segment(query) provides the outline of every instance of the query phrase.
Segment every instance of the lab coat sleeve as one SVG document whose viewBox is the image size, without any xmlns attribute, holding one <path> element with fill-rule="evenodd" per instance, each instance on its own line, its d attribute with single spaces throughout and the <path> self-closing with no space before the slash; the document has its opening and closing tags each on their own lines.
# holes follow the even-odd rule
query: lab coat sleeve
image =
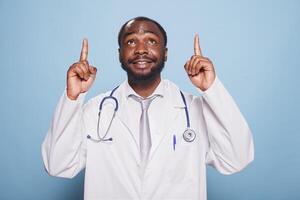
<svg viewBox="0 0 300 200">
<path fill-rule="evenodd" d="M 240 171 L 250 163 L 254 158 L 254 151 L 252 133 L 247 123 L 233 99 L 224 87 L 217 76 L 215 80 L 209 89 L 203 93 L 202 99 L 203 115 L 205 121 L 207 133 L 208 145 L 206 157 L 206 163 L 214 167 L 222 174 L 231 174 Z"/>
<path fill-rule="evenodd" d="M 71 178 L 75 176 L 85 167 L 86 153 L 86 146 L 83 133 L 84 133 L 84 127 L 82 114 L 83 112 L 83 102 L 86 94 L 80 94 L 77 100 L 70 100 L 67 96 L 65 92 L 60 99 L 55 111 L 52 121 L 51 125 L 43 142 L 42 147 L 42 156 L 45 168 L 49 175 L 67 178 Z"/>
</svg>

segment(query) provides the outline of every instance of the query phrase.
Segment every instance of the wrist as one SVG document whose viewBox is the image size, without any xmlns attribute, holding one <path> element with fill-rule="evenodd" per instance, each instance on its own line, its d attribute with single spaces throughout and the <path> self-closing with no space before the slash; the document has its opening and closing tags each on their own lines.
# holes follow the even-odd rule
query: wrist
<svg viewBox="0 0 300 200">
<path fill-rule="evenodd" d="M 67 95 L 67 96 L 69 99 L 74 101 L 77 100 L 77 99 L 79 95 L 75 97 L 76 96 L 72 96 L 68 94 Z"/>
<path fill-rule="evenodd" d="M 67 87 L 67 94 L 66 92 L 68 99 L 69 97 L 69 99 L 74 101 L 77 100 L 77 99 L 79 95 L 79 94 L 76 95 L 71 93 L 68 89 Z"/>
<path fill-rule="evenodd" d="M 204 92 L 210 89 L 216 80 L 217 76 L 215 75 L 211 77 L 209 77 L 211 78 L 207 80 L 198 85 L 196 85 L 197 89 L 202 90 L 200 91 Z"/>
</svg>

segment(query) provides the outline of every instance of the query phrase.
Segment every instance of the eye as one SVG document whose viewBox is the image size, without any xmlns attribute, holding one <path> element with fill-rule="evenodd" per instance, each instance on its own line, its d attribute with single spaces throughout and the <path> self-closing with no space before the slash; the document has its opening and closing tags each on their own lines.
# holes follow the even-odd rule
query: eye
<svg viewBox="0 0 300 200">
<path fill-rule="evenodd" d="M 148 42 L 150 45 L 153 45 L 157 44 L 157 41 L 153 39 L 149 39 Z"/>
<path fill-rule="evenodd" d="M 132 39 L 130 40 L 129 40 L 125 43 L 128 45 L 134 45 L 135 43 L 136 42 Z"/>
</svg>

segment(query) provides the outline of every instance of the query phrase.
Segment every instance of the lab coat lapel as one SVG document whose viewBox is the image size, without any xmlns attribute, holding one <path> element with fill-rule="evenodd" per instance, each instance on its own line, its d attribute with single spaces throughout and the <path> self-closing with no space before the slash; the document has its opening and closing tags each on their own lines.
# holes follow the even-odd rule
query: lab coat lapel
<svg viewBox="0 0 300 200">
<path fill-rule="evenodd" d="M 127 102 L 127 98 L 124 91 L 125 84 L 124 83 L 120 85 L 120 92 L 116 95 L 119 100 L 119 109 L 117 113 L 116 112 L 116 117 L 119 118 L 119 119 L 126 128 L 128 130 L 121 133 L 127 134 L 129 133 L 130 138 L 132 138 L 135 144 L 135 146 L 139 151 L 139 144 L 138 139 L 136 134 L 133 134 L 139 130 L 134 130 L 133 120 L 130 120 L 130 113 L 133 111 L 130 111 L 129 106 L 125 105 L 129 102 Z"/>
<path fill-rule="evenodd" d="M 128 132 L 130 135 L 130 136 L 134 141 L 136 148 L 139 149 L 139 145 L 137 135 L 133 133 L 138 131 L 134 130 L 134 127 L 132 123 L 132 120 L 130 120 L 130 114 L 129 116 L 130 110 L 129 111 L 128 106 L 121 105 L 120 108 L 119 113 L 118 111 L 117 116 L 125 127 L 127 128 L 127 131 L 124 132 Z"/>
<path fill-rule="evenodd" d="M 151 131 L 151 140 L 152 144 L 149 157 L 149 162 L 150 162 L 161 143 L 166 136 L 170 134 L 170 132 L 175 125 L 177 124 L 176 120 L 184 108 L 184 105 L 182 99 L 180 95 L 180 91 L 177 87 L 175 88 L 168 88 L 167 94 L 164 98 L 164 102 L 161 109 L 158 112 L 163 116 L 161 121 L 157 123 L 157 124 Z"/>
</svg>

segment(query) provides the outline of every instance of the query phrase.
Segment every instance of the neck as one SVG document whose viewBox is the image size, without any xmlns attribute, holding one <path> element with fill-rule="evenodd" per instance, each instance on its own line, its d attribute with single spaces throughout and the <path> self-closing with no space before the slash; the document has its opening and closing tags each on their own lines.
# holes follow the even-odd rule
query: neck
<svg viewBox="0 0 300 200">
<path fill-rule="evenodd" d="M 149 97 L 155 90 L 159 84 L 161 80 L 161 79 L 160 75 L 155 78 L 156 79 L 149 80 L 137 81 L 133 80 L 128 77 L 128 82 L 129 84 L 137 94 L 144 98 Z"/>
</svg>

